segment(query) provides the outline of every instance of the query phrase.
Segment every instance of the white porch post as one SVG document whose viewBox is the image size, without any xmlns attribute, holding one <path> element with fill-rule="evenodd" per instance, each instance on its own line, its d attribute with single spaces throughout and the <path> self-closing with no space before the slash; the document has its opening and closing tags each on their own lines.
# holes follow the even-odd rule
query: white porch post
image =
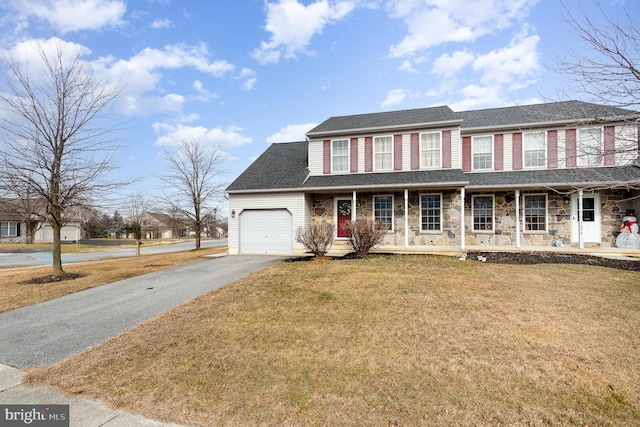
<svg viewBox="0 0 640 427">
<path fill-rule="evenodd" d="M 408 210 L 408 189 L 405 189 L 404 192 L 404 226 L 405 230 L 404 235 L 404 245 L 405 249 L 407 249 L 409 245 L 409 231 Z"/>
<path fill-rule="evenodd" d="M 461 238 L 461 249 L 465 249 L 465 212 L 464 208 L 465 194 L 465 189 L 466 188 L 462 187 L 460 192 L 461 196 L 461 202 L 460 200 L 461 207 L 461 211 L 460 224 L 461 230 L 460 234 Z"/>
<path fill-rule="evenodd" d="M 356 220 L 356 191 L 353 191 L 352 196 L 352 201 L 351 216 L 351 220 L 352 222 Z"/>
<path fill-rule="evenodd" d="M 520 224 L 520 190 L 516 188 L 515 193 L 515 198 L 516 220 L 516 248 L 520 248 L 521 243 L 520 242 L 520 229 L 521 231 Z"/>
<path fill-rule="evenodd" d="M 580 249 L 584 249 L 584 245 L 583 224 L 583 189 L 578 189 L 578 224 L 579 246 Z"/>
</svg>

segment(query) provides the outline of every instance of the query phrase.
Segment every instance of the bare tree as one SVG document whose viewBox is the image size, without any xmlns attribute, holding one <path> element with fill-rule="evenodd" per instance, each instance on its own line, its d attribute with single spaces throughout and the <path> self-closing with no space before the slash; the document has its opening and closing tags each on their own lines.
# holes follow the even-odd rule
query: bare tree
<svg viewBox="0 0 640 427">
<path fill-rule="evenodd" d="M 557 71 L 570 78 L 576 85 L 570 90 L 582 93 L 598 103 L 618 107 L 638 107 L 640 103 L 640 28 L 637 24 L 637 18 L 633 18 L 626 9 L 621 9 L 619 14 L 614 16 L 611 12 L 604 10 L 599 4 L 590 14 L 582 9 L 570 9 L 565 6 L 565 20 L 580 43 L 580 49 L 568 51 L 566 57 L 557 59 Z M 596 22 L 595 16 L 600 17 L 604 22 Z"/>
<path fill-rule="evenodd" d="M 126 222 L 126 228 L 128 232 L 132 233 L 134 238 L 136 241 L 136 256 L 140 256 L 140 250 L 143 230 L 147 214 L 149 211 L 149 203 L 142 194 L 137 194 L 130 196 L 128 204 L 126 208 L 126 213 L 127 217 Z"/>
<path fill-rule="evenodd" d="M 188 219 L 195 233 L 196 241 L 196 249 L 201 249 L 201 234 L 204 228 L 204 213 L 212 208 L 211 204 L 221 197 L 224 185 L 221 179 L 223 172 L 220 167 L 224 161 L 224 157 L 217 147 L 210 147 L 197 140 L 182 140 L 178 145 L 175 154 L 163 154 L 168 164 L 167 171 L 159 177 L 168 185 L 169 190 L 164 193 L 163 198 L 164 202 L 168 204 L 171 210 L 177 210 Z"/>
<path fill-rule="evenodd" d="M 81 61 L 80 54 L 69 55 L 65 52 L 61 41 L 57 39 L 52 50 L 39 43 L 37 50 L 39 60 L 25 64 L 14 58 L 5 59 L 1 62 L 5 69 L 5 87 L 0 90 L 0 106 L 2 113 L 0 124 L 0 179 L 5 183 L 17 183 L 16 190 L 28 189 L 31 195 L 45 201 L 44 213 L 53 230 L 52 264 L 54 277 L 62 274 L 60 231 L 68 220 L 67 216 L 74 208 L 88 205 L 91 198 L 114 188 L 118 183 L 105 179 L 106 173 L 114 168 L 113 159 L 114 147 L 109 139 L 113 128 L 98 126 L 105 117 L 106 110 L 121 90 L 107 87 Z"/>
</svg>

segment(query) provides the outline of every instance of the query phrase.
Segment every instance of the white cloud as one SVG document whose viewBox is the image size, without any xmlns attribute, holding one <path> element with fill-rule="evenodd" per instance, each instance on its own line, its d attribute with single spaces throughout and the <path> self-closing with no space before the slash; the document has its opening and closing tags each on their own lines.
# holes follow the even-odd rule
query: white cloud
<svg viewBox="0 0 640 427">
<path fill-rule="evenodd" d="M 25 21 L 32 17 L 47 22 L 58 31 L 62 33 L 84 30 L 96 30 L 106 27 L 111 27 L 123 24 L 123 17 L 126 11 L 126 3 L 122 0 L 9 0 L 9 5 L 17 15 L 17 20 Z"/>
<path fill-rule="evenodd" d="M 276 3 L 267 3 L 267 14 L 265 28 L 271 35 L 271 39 L 267 42 L 262 41 L 260 47 L 253 51 L 253 58 L 262 64 L 271 63 L 277 63 L 281 57 L 288 59 L 295 58 L 297 54 L 311 54 L 307 47 L 314 35 L 322 33 L 325 26 L 341 21 L 353 10 L 354 4 L 350 1 L 339 1 L 319 0 L 306 6 L 296 0 L 280 0 Z"/>
<path fill-rule="evenodd" d="M 382 103 L 380 107 L 383 109 L 387 109 L 395 106 L 400 104 L 410 95 L 410 91 L 402 89 L 396 89 L 388 92 L 387 97 Z"/>
<path fill-rule="evenodd" d="M 218 95 L 216 93 L 208 91 L 204 86 L 200 80 L 193 81 L 193 85 L 194 90 L 199 94 L 194 97 L 199 101 L 204 102 L 214 99 L 218 98 Z"/>
<path fill-rule="evenodd" d="M 151 28 L 156 29 L 164 29 L 171 28 L 173 25 L 171 20 L 166 18 L 164 19 L 155 19 L 150 25 Z"/>
<path fill-rule="evenodd" d="M 432 71 L 434 73 L 439 74 L 445 77 L 450 77 L 473 62 L 474 58 L 474 55 L 466 51 L 455 51 L 452 55 L 444 54 L 434 60 Z"/>
<path fill-rule="evenodd" d="M 254 88 L 257 81 L 256 72 L 248 68 L 243 68 L 240 73 L 236 78 L 243 82 L 242 86 L 244 90 L 248 91 Z"/>
<path fill-rule="evenodd" d="M 306 133 L 312 129 L 317 126 L 317 123 L 306 123 L 304 124 L 299 124 L 289 125 L 281 129 L 276 133 L 267 138 L 267 143 L 293 142 L 306 140 Z"/>
<path fill-rule="evenodd" d="M 465 0 L 390 0 L 388 5 L 392 17 L 402 19 L 407 27 L 408 33 L 401 42 L 390 48 L 390 56 L 397 58 L 411 56 L 423 50 L 449 42 L 471 42 L 484 35 L 510 27 L 519 19 L 525 17 L 530 9 L 537 1 L 527 0 L 514 0 L 506 2 L 502 0 L 471 1 Z"/>
<path fill-rule="evenodd" d="M 157 122 L 152 125 L 153 130 L 160 136 L 156 139 L 156 144 L 162 146 L 174 146 L 178 143 L 185 140 L 200 141 L 200 142 L 222 147 L 236 147 L 251 143 L 252 139 L 242 135 L 242 128 L 234 126 L 212 128 L 208 128 L 201 126 L 187 126 L 182 124 L 174 125 Z"/>
</svg>

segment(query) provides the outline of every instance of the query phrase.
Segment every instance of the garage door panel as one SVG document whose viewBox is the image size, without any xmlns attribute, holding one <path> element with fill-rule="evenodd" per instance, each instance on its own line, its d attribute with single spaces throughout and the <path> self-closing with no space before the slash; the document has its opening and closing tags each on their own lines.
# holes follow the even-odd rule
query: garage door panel
<svg viewBox="0 0 640 427">
<path fill-rule="evenodd" d="M 290 212 L 285 209 L 274 209 L 272 210 L 245 210 L 240 215 L 240 252 L 246 254 L 292 254 L 292 217 Z"/>
</svg>

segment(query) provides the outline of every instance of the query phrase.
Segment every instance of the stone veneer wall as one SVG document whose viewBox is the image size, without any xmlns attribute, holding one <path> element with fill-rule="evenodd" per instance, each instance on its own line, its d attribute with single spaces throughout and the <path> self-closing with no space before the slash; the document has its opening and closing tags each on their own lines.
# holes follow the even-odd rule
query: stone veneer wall
<svg viewBox="0 0 640 427">
<path fill-rule="evenodd" d="M 408 203 L 409 246 L 461 246 L 460 225 L 460 192 L 451 190 L 434 192 L 410 191 Z M 516 226 L 515 191 L 502 192 L 467 192 L 465 199 L 465 245 L 477 245 L 516 246 Z M 571 242 L 572 225 L 570 196 L 547 192 L 547 210 L 548 230 L 543 232 L 527 231 L 521 226 L 520 238 L 521 246 L 555 246 L 560 242 L 566 246 L 578 246 Z M 615 238 L 627 210 L 635 208 L 628 192 L 615 190 L 601 191 L 601 247 L 615 247 Z M 356 210 L 357 219 L 373 219 L 373 195 L 394 195 L 394 230 L 387 235 L 383 244 L 404 246 L 404 192 L 379 193 L 364 192 L 357 193 Z M 442 232 L 425 232 L 420 230 L 420 194 L 442 194 Z M 472 197 L 475 195 L 494 194 L 494 232 L 472 232 Z M 335 198 L 352 199 L 352 193 L 337 193 L 335 194 L 315 194 L 311 196 L 312 217 L 314 222 L 334 223 Z M 520 215 L 521 224 L 523 219 L 523 194 L 539 194 L 543 192 L 521 192 Z"/>
</svg>

